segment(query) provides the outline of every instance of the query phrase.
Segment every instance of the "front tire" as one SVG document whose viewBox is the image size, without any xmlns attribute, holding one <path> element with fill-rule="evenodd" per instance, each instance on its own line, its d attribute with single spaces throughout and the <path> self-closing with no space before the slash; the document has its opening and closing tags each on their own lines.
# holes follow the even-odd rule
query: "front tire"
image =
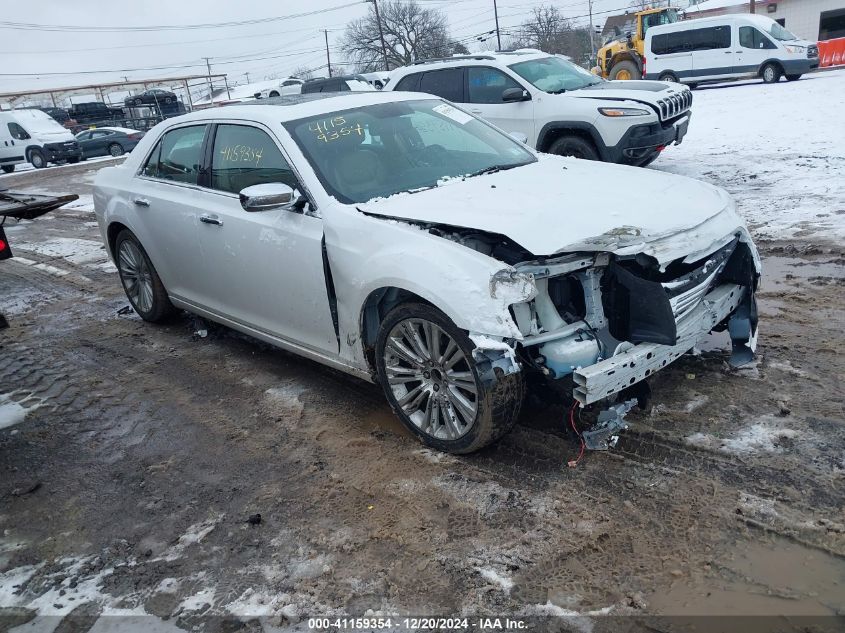
<svg viewBox="0 0 845 633">
<path fill-rule="evenodd" d="M 376 343 L 376 362 L 378 378 L 391 407 L 402 423 L 426 445 L 445 452 L 463 454 L 475 451 L 497 440 L 510 430 L 518 417 L 524 394 L 522 373 L 497 376 L 491 383 L 483 381 L 471 352 L 475 346 L 464 331 L 455 326 L 441 311 L 427 304 L 407 303 L 396 307 L 386 316 L 380 327 Z"/>
<path fill-rule="evenodd" d="M 574 136 L 564 136 L 555 140 L 548 149 L 548 153 L 564 156 L 570 156 L 583 159 L 596 161 L 600 160 L 600 156 L 592 143 L 580 137 Z"/>
<path fill-rule="evenodd" d="M 121 282 L 127 297 L 134 310 L 146 321 L 157 323 L 165 321 L 175 310 L 157 273 L 145 250 L 131 231 L 124 229 L 119 233 L 115 242 L 115 258 Z"/>
<path fill-rule="evenodd" d="M 39 169 L 45 168 L 47 165 L 47 160 L 43 153 L 40 149 L 34 149 L 30 152 L 29 161 L 33 166 L 34 168 Z"/>
<path fill-rule="evenodd" d="M 802 75 L 800 74 L 787 74 L 785 76 L 787 80 L 788 81 L 793 82 L 791 81 L 796 81 L 800 79 Z"/>
<path fill-rule="evenodd" d="M 770 84 L 777 83 L 781 77 L 781 68 L 776 64 L 767 62 L 761 70 L 761 76 L 764 82 L 765 83 Z"/>
<path fill-rule="evenodd" d="M 633 61 L 626 60 L 618 63 L 611 68 L 610 79 L 613 80 L 628 80 L 641 79 L 642 77 L 640 70 Z"/>
</svg>

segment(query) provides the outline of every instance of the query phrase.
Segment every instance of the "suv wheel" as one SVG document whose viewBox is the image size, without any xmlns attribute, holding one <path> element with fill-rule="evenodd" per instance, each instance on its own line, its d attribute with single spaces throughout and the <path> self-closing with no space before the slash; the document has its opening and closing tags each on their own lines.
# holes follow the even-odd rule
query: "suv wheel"
<svg viewBox="0 0 845 633">
<path fill-rule="evenodd" d="M 767 63 L 761 70 L 761 75 L 763 79 L 764 83 L 770 84 L 771 83 L 777 83 L 781 76 L 781 69 L 777 64 L 771 63 Z"/>
<path fill-rule="evenodd" d="M 132 306 L 142 319 L 152 322 L 162 322 L 175 310 L 155 269 L 143 247 L 131 231 L 125 229 L 119 233 L 115 242 L 115 258 L 121 282 L 125 292 Z"/>
<path fill-rule="evenodd" d="M 600 157 L 592 143 L 578 136 L 563 136 L 554 141 L 548 149 L 548 153 L 564 156 L 569 156 L 589 160 L 600 160 Z"/>
<path fill-rule="evenodd" d="M 43 153 L 40 149 L 33 149 L 30 153 L 29 158 L 29 162 L 37 169 L 45 168 L 47 166 L 47 162 L 46 158 Z"/>
<path fill-rule="evenodd" d="M 409 303 L 398 306 L 387 315 L 380 327 L 376 343 L 376 361 L 378 377 L 390 405 L 403 424 L 425 444 L 439 450 L 458 454 L 471 453 L 497 440 L 510 430 L 518 417 L 523 397 L 523 377 L 521 373 L 499 376 L 491 385 L 482 381 L 471 351 L 475 346 L 464 331 L 458 328 L 439 310 L 427 304 Z"/>
</svg>

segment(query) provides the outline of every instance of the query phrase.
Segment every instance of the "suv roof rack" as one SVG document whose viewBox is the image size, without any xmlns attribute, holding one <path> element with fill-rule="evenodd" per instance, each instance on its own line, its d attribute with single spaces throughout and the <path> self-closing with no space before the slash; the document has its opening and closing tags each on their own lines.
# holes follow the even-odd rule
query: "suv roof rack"
<svg viewBox="0 0 845 633">
<path fill-rule="evenodd" d="M 417 65 L 438 62 L 446 62 L 460 60 L 494 60 L 495 56 L 479 54 L 477 55 L 459 55 L 451 57 L 433 58 L 429 59 L 417 60 L 410 65 Z"/>
</svg>

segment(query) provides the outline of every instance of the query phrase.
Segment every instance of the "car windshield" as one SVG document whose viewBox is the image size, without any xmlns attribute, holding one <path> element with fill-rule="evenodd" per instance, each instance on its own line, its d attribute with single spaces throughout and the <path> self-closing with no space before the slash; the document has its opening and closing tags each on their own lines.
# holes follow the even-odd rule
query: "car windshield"
<svg viewBox="0 0 845 633">
<path fill-rule="evenodd" d="M 327 113 L 286 123 L 285 127 L 297 143 L 329 194 L 344 203 L 358 203 L 381 197 L 435 187 L 444 179 L 476 175 L 520 166 L 537 161 L 536 157 L 522 145 L 501 132 L 453 106 L 437 99 L 384 103 Z"/>
<path fill-rule="evenodd" d="M 798 39 L 795 35 L 785 28 L 776 22 L 773 22 L 768 32 L 776 39 L 782 41 L 789 41 Z"/>
<path fill-rule="evenodd" d="M 516 73 L 539 89 L 549 93 L 558 93 L 570 90 L 575 90 L 601 82 L 602 80 L 584 69 L 559 57 L 552 56 L 516 63 L 509 66 Z"/>
</svg>

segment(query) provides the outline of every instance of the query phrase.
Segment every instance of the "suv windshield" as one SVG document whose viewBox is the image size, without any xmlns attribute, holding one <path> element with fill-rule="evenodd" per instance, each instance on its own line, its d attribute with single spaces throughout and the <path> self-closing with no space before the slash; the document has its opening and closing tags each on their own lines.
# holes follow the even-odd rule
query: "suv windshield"
<svg viewBox="0 0 845 633">
<path fill-rule="evenodd" d="M 539 89 L 549 93 L 558 93 L 570 90 L 575 90 L 601 82 L 602 80 L 584 69 L 559 57 L 550 57 L 541 58 L 517 63 L 508 66 L 516 73 Z"/>
<path fill-rule="evenodd" d="M 506 135 L 457 108 L 440 100 L 431 99 L 377 104 L 333 112 L 289 122 L 284 124 L 306 157 L 329 194 L 346 204 L 363 202 L 373 199 L 437 186 L 443 179 L 481 174 L 520 166 L 536 161 L 536 157 L 523 146 Z"/>
<path fill-rule="evenodd" d="M 782 41 L 789 41 L 798 39 L 795 35 L 776 22 L 773 22 L 770 28 L 769 33 L 776 39 Z"/>
</svg>

